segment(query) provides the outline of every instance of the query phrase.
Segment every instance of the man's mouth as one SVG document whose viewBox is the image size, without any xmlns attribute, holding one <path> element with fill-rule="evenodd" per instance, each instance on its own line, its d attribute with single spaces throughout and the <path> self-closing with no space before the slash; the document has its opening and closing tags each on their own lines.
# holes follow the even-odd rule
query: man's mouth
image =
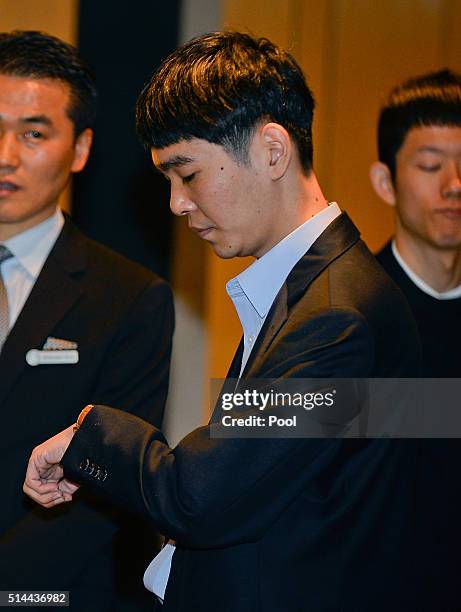
<svg viewBox="0 0 461 612">
<path fill-rule="evenodd" d="M 461 207 L 456 207 L 458 208 L 447 208 L 439 209 L 436 213 L 441 214 L 451 219 L 457 219 L 455 220 L 461 219 Z"/>
<path fill-rule="evenodd" d="M 9 181 L 0 181 L 0 197 L 3 196 L 8 195 L 17 191 L 21 188 L 14 183 Z"/>
<path fill-rule="evenodd" d="M 211 227 L 207 227 L 203 228 L 200 227 L 190 226 L 190 230 L 191 228 L 199 237 L 203 239 L 207 237 L 207 235 L 215 228 Z"/>
</svg>

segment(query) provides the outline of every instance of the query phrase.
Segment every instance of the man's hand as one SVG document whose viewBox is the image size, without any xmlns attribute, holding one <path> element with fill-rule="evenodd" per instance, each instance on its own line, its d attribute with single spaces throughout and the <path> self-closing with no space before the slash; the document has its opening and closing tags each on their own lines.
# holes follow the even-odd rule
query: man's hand
<svg viewBox="0 0 461 612">
<path fill-rule="evenodd" d="M 72 501 L 72 495 L 80 486 L 64 478 L 63 470 L 60 464 L 62 458 L 69 445 L 74 433 L 72 425 L 34 449 L 29 460 L 23 491 L 35 501 L 44 507 L 49 508 L 64 502 Z"/>
</svg>

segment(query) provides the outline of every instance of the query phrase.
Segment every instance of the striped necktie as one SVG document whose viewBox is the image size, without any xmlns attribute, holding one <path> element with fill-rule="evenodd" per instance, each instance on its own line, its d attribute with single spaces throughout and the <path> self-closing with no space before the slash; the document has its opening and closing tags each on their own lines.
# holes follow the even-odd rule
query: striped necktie
<svg viewBox="0 0 461 612">
<path fill-rule="evenodd" d="M 1 264 L 6 260 L 13 256 L 12 254 L 6 246 L 0 244 L 0 353 L 9 329 L 9 324 L 8 301 L 7 294 L 1 271 Z"/>
</svg>

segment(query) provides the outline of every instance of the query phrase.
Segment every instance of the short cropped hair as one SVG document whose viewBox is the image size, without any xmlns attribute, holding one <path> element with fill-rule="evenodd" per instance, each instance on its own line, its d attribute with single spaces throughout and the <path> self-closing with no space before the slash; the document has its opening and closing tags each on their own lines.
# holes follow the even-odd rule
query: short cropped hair
<svg viewBox="0 0 461 612">
<path fill-rule="evenodd" d="M 409 79 L 393 89 L 381 110 L 378 123 L 378 150 L 379 160 L 387 165 L 395 182 L 396 173 L 396 155 L 403 144 L 407 134 L 412 128 L 420 126 L 461 126 L 461 76 L 447 69 Z"/>
<path fill-rule="evenodd" d="M 146 148 L 162 148 L 181 141 L 196 138 L 221 145 L 238 161 L 247 161 L 250 138 L 261 120 L 273 121 L 283 126 L 296 143 L 302 168 L 308 172 L 312 167 L 312 124 L 314 100 L 301 69 L 291 54 L 264 38 L 256 38 L 244 33 L 226 31 L 211 33 L 195 38 L 168 56 L 154 74 L 138 98 L 136 111 L 137 131 Z"/>
<path fill-rule="evenodd" d="M 87 127 L 93 128 L 96 112 L 97 94 L 93 74 L 87 63 L 79 55 L 75 47 L 62 41 L 55 37 L 39 31 L 14 31 L 0 33 L 0 74 L 35 79 L 55 79 L 69 85 L 71 99 L 67 114 L 74 124 L 74 132 L 77 136 Z"/>
</svg>

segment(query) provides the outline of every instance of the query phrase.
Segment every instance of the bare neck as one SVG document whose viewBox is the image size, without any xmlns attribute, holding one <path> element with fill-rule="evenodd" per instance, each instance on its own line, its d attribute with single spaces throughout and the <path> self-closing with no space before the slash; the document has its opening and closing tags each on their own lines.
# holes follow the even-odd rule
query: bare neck
<svg viewBox="0 0 461 612">
<path fill-rule="evenodd" d="M 298 225 L 303 223 L 317 214 L 328 206 L 328 202 L 323 193 L 313 170 L 307 177 L 303 177 L 298 183 L 294 198 L 297 203 L 297 213 L 299 222 Z"/>
<path fill-rule="evenodd" d="M 445 292 L 461 285 L 461 249 L 440 249 L 414 237 L 397 232 L 395 239 L 397 249 L 402 258 L 414 273 L 426 282 L 430 287 L 439 292 Z"/>
</svg>

